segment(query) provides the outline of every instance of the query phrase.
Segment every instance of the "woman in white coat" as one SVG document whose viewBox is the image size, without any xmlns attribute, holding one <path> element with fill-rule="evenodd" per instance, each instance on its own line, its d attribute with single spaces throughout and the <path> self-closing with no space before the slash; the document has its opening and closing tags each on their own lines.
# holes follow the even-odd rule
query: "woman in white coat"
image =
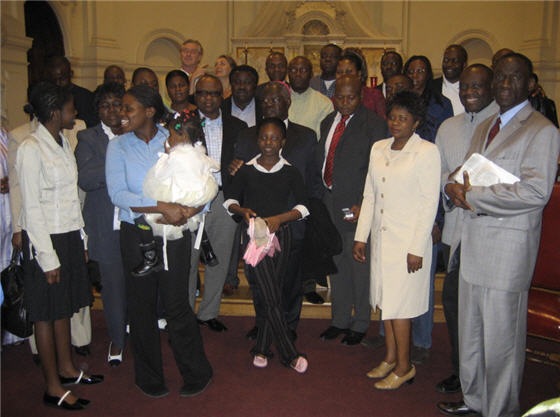
<svg viewBox="0 0 560 417">
<path fill-rule="evenodd" d="M 440 184 L 440 157 L 436 146 L 422 139 L 414 132 L 425 114 L 425 107 L 421 99 L 413 92 L 400 92 L 388 104 L 388 125 L 393 137 L 376 142 L 372 147 L 361 209 L 356 232 L 353 253 L 354 259 L 359 262 L 366 262 L 366 243 L 370 235 L 371 259 L 370 301 L 372 306 L 381 308 L 383 316 L 387 351 L 384 360 L 366 375 L 371 378 L 385 378 L 374 384 L 377 389 L 396 389 L 406 382 L 412 383 L 416 372 L 410 361 L 410 333 L 411 319 L 425 313 L 428 308 L 432 242 L 431 233 L 437 209 Z"/>
</svg>

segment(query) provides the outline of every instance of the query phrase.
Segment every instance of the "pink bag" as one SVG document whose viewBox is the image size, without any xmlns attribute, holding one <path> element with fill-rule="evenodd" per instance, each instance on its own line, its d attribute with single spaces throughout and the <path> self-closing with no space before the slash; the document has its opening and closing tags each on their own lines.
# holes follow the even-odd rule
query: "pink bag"
<svg viewBox="0 0 560 417">
<path fill-rule="evenodd" d="M 276 251 L 276 250 L 281 251 L 281 249 L 277 238 L 274 233 L 270 233 L 266 224 L 262 218 L 258 217 L 256 218 L 251 218 L 249 224 L 247 231 L 250 240 L 243 258 L 245 262 L 254 267 L 267 255 L 273 257 Z"/>
</svg>

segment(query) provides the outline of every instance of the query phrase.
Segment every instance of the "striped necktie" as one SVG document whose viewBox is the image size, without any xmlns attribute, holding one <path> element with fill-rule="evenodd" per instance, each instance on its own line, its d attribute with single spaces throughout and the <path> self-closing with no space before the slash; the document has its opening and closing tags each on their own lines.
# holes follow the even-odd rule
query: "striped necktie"
<svg viewBox="0 0 560 417">
<path fill-rule="evenodd" d="M 500 117 L 498 117 L 495 123 L 490 130 L 486 144 L 486 150 L 490 144 L 495 137 L 498 133 L 500 129 L 500 124 L 501 122 Z"/>
</svg>

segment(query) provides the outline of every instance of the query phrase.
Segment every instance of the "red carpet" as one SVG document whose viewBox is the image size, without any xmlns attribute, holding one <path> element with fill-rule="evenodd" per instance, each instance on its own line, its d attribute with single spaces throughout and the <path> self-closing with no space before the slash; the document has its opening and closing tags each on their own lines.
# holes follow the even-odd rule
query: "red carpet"
<svg viewBox="0 0 560 417">
<path fill-rule="evenodd" d="M 1 416 L 6 417 L 17 417 L 77 415 L 102 417 L 125 416 L 150 416 L 165 417 L 184 416 L 271 417 L 336 416 L 423 417 L 442 416 L 435 408 L 437 401 L 461 399 L 459 394 L 448 396 L 435 392 L 434 385 L 449 374 L 448 343 L 445 324 L 435 324 L 430 361 L 418 367 L 415 383 L 394 392 L 378 392 L 365 374 L 383 358 L 383 350 L 371 351 L 361 347 L 346 347 L 338 341 L 324 343 L 317 338 L 328 324 L 326 320 L 302 320 L 298 333 L 297 348 L 308 354 L 310 367 L 306 374 L 301 375 L 280 365 L 275 357 L 265 370 L 252 367 L 249 351 L 252 344 L 243 337 L 253 323 L 252 318 L 227 317 L 223 320 L 229 328 L 228 333 L 218 334 L 202 329 L 207 354 L 214 368 L 214 379 L 207 391 L 197 397 L 189 399 L 180 398 L 178 392 L 182 384 L 167 341 L 167 334 L 162 332 L 162 347 L 164 354 L 165 374 L 170 394 L 162 399 L 148 399 L 134 386 L 130 353 L 126 350 L 124 363 L 119 368 L 109 368 L 105 361 L 108 342 L 103 314 L 95 310 L 92 315 L 95 341 L 91 344 L 92 356 L 86 358 L 78 357 L 78 363 L 92 372 L 105 374 L 105 382 L 95 386 L 79 386 L 74 389 L 75 393 L 91 400 L 92 404 L 87 410 L 72 414 L 43 406 L 42 399 L 44 385 L 40 369 L 33 364 L 27 345 L 3 347 L 2 356 L 2 393 Z M 559 369 L 527 361 L 522 396 L 522 409 L 526 410 L 540 401 L 559 395 L 554 386 L 560 379 Z M 559 345 L 530 338 L 529 346 L 542 350 L 558 349 Z M 371 333 L 377 330 L 377 323 L 372 323 Z"/>
</svg>

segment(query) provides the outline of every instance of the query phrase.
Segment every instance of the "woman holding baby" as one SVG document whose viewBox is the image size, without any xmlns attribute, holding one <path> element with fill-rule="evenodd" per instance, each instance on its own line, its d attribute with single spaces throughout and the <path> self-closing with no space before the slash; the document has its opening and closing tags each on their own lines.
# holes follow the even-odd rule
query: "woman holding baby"
<svg viewBox="0 0 560 417">
<path fill-rule="evenodd" d="M 166 396 L 169 392 L 164 381 L 159 333 L 157 323 L 157 294 L 159 290 L 164 305 L 172 350 L 184 383 L 179 395 L 189 398 L 204 391 L 209 384 L 213 373 L 205 354 L 198 324 L 188 301 L 188 275 L 190 259 L 191 235 L 188 230 L 178 239 L 166 241 L 167 269 L 156 270 L 139 278 L 132 273 L 144 260 L 144 254 L 141 246 L 143 229 L 134 221 L 146 213 L 158 213 L 162 215 L 160 222 L 176 226 L 186 224 L 188 219 L 201 211 L 203 207 L 192 207 L 155 200 L 146 196 L 143 191 L 143 184 L 147 173 L 158 160 L 160 153 L 164 152 L 169 131 L 157 125 L 166 112 L 161 98 L 158 92 L 149 87 L 140 85 L 133 87 L 125 93 L 122 100 L 121 121 L 122 135 L 110 142 L 107 150 L 106 171 L 108 192 L 112 201 L 119 209 L 121 251 L 126 283 L 130 330 L 130 343 L 133 350 L 136 386 L 146 395 L 155 398 Z M 159 244 L 157 250 L 162 250 Z"/>
</svg>

